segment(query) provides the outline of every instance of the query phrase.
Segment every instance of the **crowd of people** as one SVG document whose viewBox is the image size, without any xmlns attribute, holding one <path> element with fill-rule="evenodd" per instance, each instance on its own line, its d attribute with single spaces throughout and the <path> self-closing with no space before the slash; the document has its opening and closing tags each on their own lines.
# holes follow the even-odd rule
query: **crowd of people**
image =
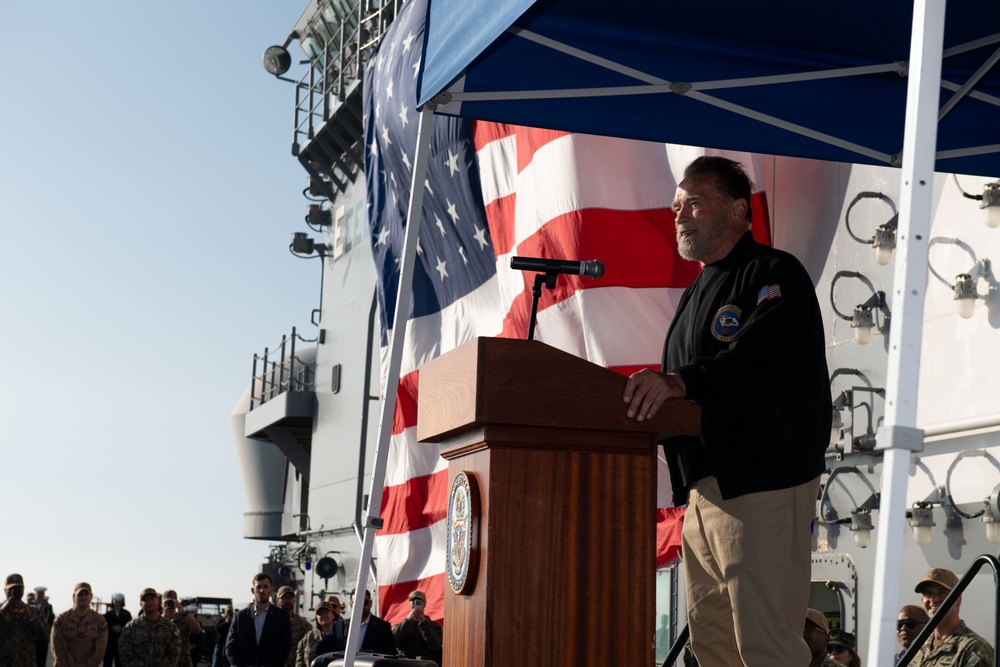
<svg viewBox="0 0 1000 667">
<path fill-rule="evenodd" d="M 971 667 L 992 665 L 994 661 L 994 648 L 984 639 L 970 629 L 960 617 L 961 596 L 955 602 L 938 622 L 933 631 L 916 653 L 909 664 L 914 667 Z M 897 624 L 897 639 L 902 649 L 895 655 L 895 662 L 899 662 L 957 584 L 959 578 L 949 570 L 935 567 L 924 575 L 913 590 L 920 595 L 920 605 L 906 604 L 899 610 Z M 809 667 L 861 667 L 862 662 L 858 653 L 855 634 L 839 629 L 831 629 L 827 616 L 815 609 L 807 609 L 803 637 L 812 653 Z"/>
<path fill-rule="evenodd" d="M 56 616 L 41 587 L 25 598 L 25 584 L 21 574 L 8 574 L 5 583 L 5 599 L 0 608 L 0 667 L 45 667 L 52 656 L 54 667 L 193 667 L 201 662 L 200 648 L 203 630 L 191 607 L 183 606 L 174 590 L 143 589 L 139 595 L 140 609 L 135 617 L 126 609 L 124 595 L 116 592 L 106 613 L 102 615 L 92 608 L 93 595 L 91 586 L 83 581 L 74 587 L 72 608 Z M 309 667 L 318 655 L 346 650 L 351 620 L 342 615 L 344 607 L 337 595 L 328 597 L 314 607 L 312 620 L 295 613 L 296 590 L 282 585 L 272 599 L 272 579 L 267 573 L 259 573 L 252 579 L 252 602 L 237 612 L 228 606 L 215 626 L 216 636 L 211 662 L 213 667 Z M 442 626 L 425 615 L 426 595 L 417 589 L 408 596 L 409 615 L 394 627 L 371 613 L 372 595 L 366 590 L 358 618 L 358 652 L 423 659 L 442 664 Z"/>
</svg>

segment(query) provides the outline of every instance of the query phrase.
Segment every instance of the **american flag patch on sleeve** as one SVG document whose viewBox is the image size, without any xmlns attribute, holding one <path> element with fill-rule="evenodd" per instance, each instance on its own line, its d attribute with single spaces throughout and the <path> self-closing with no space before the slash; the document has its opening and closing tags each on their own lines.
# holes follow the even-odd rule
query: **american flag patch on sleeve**
<svg viewBox="0 0 1000 667">
<path fill-rule="evenodd" d="M 780 285 L 772 285 L 762 288 L 758 294 L 758 299 L 757 303 L 759 304 L 764 301 L 770 299 L 777 299 L 781 297 Z"/>
</svg>

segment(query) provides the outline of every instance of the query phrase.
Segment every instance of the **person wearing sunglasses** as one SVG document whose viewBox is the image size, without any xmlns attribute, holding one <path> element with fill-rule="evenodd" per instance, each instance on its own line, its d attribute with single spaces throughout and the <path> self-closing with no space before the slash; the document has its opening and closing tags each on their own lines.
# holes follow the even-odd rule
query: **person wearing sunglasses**
<svg viewBox="0 0 1000 667">
<path fill-rule="evenodd" d="M 828 657 L 840 665 L 847 667 L 861 667 L 861 660 L 856 651 L 856 639 L 854 634 L 838 629 L 831 632 L 827 648 Z"/>
<path fill-rule="evenodd" d="M 823 612 L 810 608 L 806 611 L 803 634 L 803 638 L 812 654 L 808 667 L 840 667 L 837 662 L 831 660 L 827 653 L 826 648 L 830 638 L 829 622 Z"/>
<path fill-rule="evenodd" d="M 897 639 L 902 648 L 900 652 L 895 655 L 895 661 L 897 664 L 902 657 L 909 648 L 916 637 L 922 631 L 928 620 L 928 616 L 921 607 L 914 605 L 904 605 L 899 611 L 897 623 Z"/>
<path fill-rule="evenodd" d="M 911 667 L 968 667 L 994 664 L 994 649 L 988 642 L 970 629 L 959 617 L 961 597 L 958 597 L 948 611 L 941 618 L 933 633 L 920 648 L 911 663 Z M 928 616 L 933 617 L 938 614 L 945 600 L 958 583 L 958 577 L 951 571 L 941 568 L 935 568 L 928 571 L 914 589 L 921 595 L 921 605 Z"/>
</svg>

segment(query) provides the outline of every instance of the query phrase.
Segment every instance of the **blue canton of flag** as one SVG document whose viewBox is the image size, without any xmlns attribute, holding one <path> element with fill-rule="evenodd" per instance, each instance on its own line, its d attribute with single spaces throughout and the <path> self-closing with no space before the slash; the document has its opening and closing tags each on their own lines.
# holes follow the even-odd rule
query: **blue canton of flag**
<svg viewBox="0 0 1000 667">
<path fill-rule="evenodd" d="M 757 304 L 769 299 L 777 299 L 781 297 L 780 285 L 772 285 L 762 288 L 758 294 L 758 299 Z"/>
<path fill-rule="evenodd" d="M 364 80 L 365 171 L 368 213 L 378 284 L 382 345 L 386 344 L 395 303 L 417 141 L 416 79 L 421 61 L 426 0 L 412 0 L 405 4 L 366 68 Z M 435 115 L 432 124 L 432 135 L 417 253 L 409 318 L 434 314 L 470 293 L 496 273 L 496 265 L 483 205 L 475 153 L 468 120 Z"/>
</svg>

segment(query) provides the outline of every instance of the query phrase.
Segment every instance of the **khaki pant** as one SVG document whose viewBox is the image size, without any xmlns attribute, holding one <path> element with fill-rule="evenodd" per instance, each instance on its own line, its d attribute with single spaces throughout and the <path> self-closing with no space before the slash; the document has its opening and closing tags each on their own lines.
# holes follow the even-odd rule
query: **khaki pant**
<svg viewBox="0 0 1000 667">
<path fill-rule="evenodd" d="M 723 501 L 715 477 L 703 478 L 692 487 L 684 520 L 682 540 L 690 636 L 700 667 L 791 667 L 808 665 L 812 656 L 802 636 L 809 596 L 811 535 L 809 528 L 815 512 L 819 478 L 793 488 L 749 494 Z"/>
</svg>

